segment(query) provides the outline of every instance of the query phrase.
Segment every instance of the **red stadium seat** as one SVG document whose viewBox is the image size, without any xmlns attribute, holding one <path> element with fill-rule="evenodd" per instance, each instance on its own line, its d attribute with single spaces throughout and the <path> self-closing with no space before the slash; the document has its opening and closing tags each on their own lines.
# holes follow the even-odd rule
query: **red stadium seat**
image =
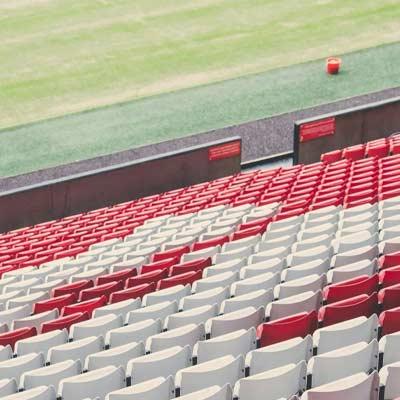
<svg viewBox="0 0 400 400">
<path fill-rule="evenodd" d="M 396 266 L 400 266 L 400 252 L 395 252 L 397 253 L 391 253 L 384 255 L 379 258 L 379 263 L 380 269 L 384 269 Z"/>
<path fill-rule="evenodd" d="M 193 251 L 195 251 L 200 250 L 219 245 L 221 246 L 225 243 L 229 242 L 230 240 L 229 236 L 221 236 L 219 237 L 210 239 L 202 241 L 197 242 L 193 244 Z"/>
<path fill-rule="evenodd" d="M 179 261 L 180 257 L 173 257 L 169 258 L 147 264 L 142 265 L 141 270 L 141 274 L 143 274 L 151 272 L 158 270 L 162 270 L 167 269 L 180 262 Z"/>
<path fill-rule="evenodd" d="M 211 257 L 207 257 L 209 258 L 202 258 L 182 263 L 174 265 L 169 269 L 169 276 L 173 276 L 181 274 L 192 271 L 202 271 L 206 268 L 212 265 L 212 261 Z"/>
<path fill-rule="evenodd" d="M 90 288 L 82 290 L 79 296 L 79 301 L 84 301 L 100 297 L 101 296 L 106 296 L 107 301 L 112 293 L 123 289 L 123 281 L 116 281 L 110 282 Z"/>
<path fill-rule="evenodd" d="M 348 147 L 343 150 L 343 157 L 349 160 L 351 160 L 353 161 L 362 159 L 364 156 L 365 150 L 363 145 L 355 145 L 357 146 Z"/>
<path fill-rule="evenodd" d="M 115 303 L 129 299 L 141 298 L 145 295 L 154 291 L 155 291 L 156 287 L 156 283 L 152 282 L 154 283 L 150 283 L 144 284 L 126 289 L 119 291 L 113 293 L 110 298 L 110 303 Z"/>
<path fill-rule="evenodd" d="M 272 220 L 272 218 L 270 217 L 264 217 L 266 218 L 262 218 L 254 220 L 250 222 L 244 223 L 240 225 L 239 224 L 238 230 L 244 230 L 255 227 L 260 227 L 262 226 L 266 228 Z"/>
<path fill-rule="evenodd" d="M 54 256 L 55 259 L 58 259 L 66 257 L 74 257 L 78 254 L 79 254 L 86 250 L 85 249 L 84 247 L 80 246 L 81 247 L 77 247 L 67 250 L 62 250 L 55 253 Z"/>
<path fill-rule="evenodd" d="M 381 286 L 385 288 L 386 287 L 395 285 L 399 283 L 400 283 L 400 266 L 397 266 L 393 267 L 387 268 L 379 272 L 379 279 Z"/>
<path fill-rule="evenodd" d="M 157 290 L 165 289 L 166 288 L 171 287 L 182 284 L 183 285 L 189 284 L 192 285 L 196 280 L 201 279 L 202 275 L 202 271 L 200 270 L 198 271 L 194 271 L 188 272 L 167 278 L 160 280 L 157 285 Z"/>
<path fill-rule="evenodd" d="M 190 247 L 188 246 L 180 246 L 175 248 L 161 252 L 157 253 L 153 255 L 152 259 L 154 262 L 172 258 L 176 256 L 179 260 L 183 254 L 190 252 Z"/>
<path fill-rule="evenodd" d="M 135 268 L 125 268 L 127 269 L 120 270 L 116 272 L 105 275 L 104 275 L 97 277 L 96 281 L 96 285 L 100 285 L 112 282 L 116 282 L 121 281 L 125 282 L 128 278 L 133 277 L 137 275 L 137 272 Z"/>
<path fill-rule="evenodd" d="M 0 345 L 3 346 L 9 345 L 14 349 L 16 342 L 20 340 L 28 338 L 34 336 L 36 336 L 37 332 L 36 328 L 34 327 L 25 327 L 23 328 L 22 328 L 0 334 Z"/>
<path fill-rule="evenodd" d="M 324 296 L 324 299 L 328 304 L 346 299 L 363 294 L 369 295 L 378 290 L 379 283 L 378 274 L 376 274 L 370 277 L 368 275 L 364 275 L 344 281 L 325 287 L 323 292 Z"/>
<path fill-rule="evenodd" d="M 106 296 L 103 296 L 85 301 L 71 305 L 68 305 L 63 308 L 62 312 L 62 316 L 65 316 L 81 312 L 87 312 L 90 317 L 91 317 L 92 313 L 96 308 L 101 307 L 107 304 L 107 300 Z"/>
<path fill-rule="evenodd" d="M 86 312 L 78 312 L 76 313 L 61 317 L 51 321 L 44 322 L 41 327 L 41 333 L 49 332 L 55 330 L 60 330 L 65 329 L 69 330 L 72 325 L 79 322 L 82 322 L 89 319 L 89 314 Z"/>
<path fill-rule="evenodd" d="M 141 274 L 134 277 L 128 279 L 125 283 L 125 289 L 138 286 L 145 284 L 156 283 L 160 280 L 168 277 L 168 269 L 163 269 L 165 270 L 157 270 Z"/>
<path fill-rule="evenodd" d="M 315 310 L 309 313 L 305 312 L 272 321 L 259 325 L 257 329 L 257 336 L 261 348 L 275 343 L 298 337 L 304 337 L 309 334 L 312 334 L 317 327 L 317 314 Z"/>
<path fill-rule="evenodd" d="M 46 300 L 40 301 L 34 304 L 33 314 L 37 314 L 55 309 L 58 309 L 58 311 L 61 311 L 63 307 L 76 303 L 77 299 L 77 295 L 75 293 L 66 294 L 61 296 L 51 298 Z"/>
<path fill-rule="evenodd" d="M 260 225 L 262 226 L 257 226 L 245 229 L 239 230 L 233 233 L 232 237 L 232 241 L 238 240 L 249 237 L 264 233 L 267 227 L 266 225 Z"/>
<path fill-rule="evenodd" d="M 53 289 L 52 290 L 52 296 L 54 297 L 58 297 L 67 294 L 75 293 L 79 298 L 79 293 L 83 290 L 89 288 L 93 286 L 93 281 L 91 280 L 81 280 L 73 283 L 57 287 Z"/>
<path fill-rule="evenodd" d="M 356 296 L 351 298 L 333 303 L 322 307 L 319 311 L 318 319 L 323 326 L 328 326 L 340 322 L 362 316 L 368 317 L 377 312 L 378 301 L 376 291 L 370 295 L 365 294 Z"/>
<path fill-rule="evenodd" d="M 341 160 L 342 156 L 342 151 L 340 150 L 333 150 L 335 151 L 328 152 L 321 155 L 321 161 L 327 163 L 332 163 Z"/>
<path fill-rule="evenodd" d="M 379 323 L 382 329 L 381 334 L 383 336 L 391 333 L 400 331 L 400 307 L 396 307 L 382 312 L 379 317 Z"/>
<path fill-rule="evenodd" d="M 395 284 L 397 285 L 389 286 L 380 290 L 378 294 L 378 299 L 379 303 L 381 306 L 383 311 L 386 310 L 400 306 L 400 284 Z"/>
</svg>

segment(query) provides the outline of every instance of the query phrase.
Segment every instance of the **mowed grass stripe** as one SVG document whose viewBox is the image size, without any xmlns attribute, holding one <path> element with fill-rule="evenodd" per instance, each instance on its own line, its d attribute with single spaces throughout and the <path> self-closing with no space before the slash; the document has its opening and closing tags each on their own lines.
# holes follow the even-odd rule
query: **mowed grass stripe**
<svg viewBox="0 0 400 400">
<path fill-rule="evenodd" d="M 45 121 L 0 132 L 0 176 L 9 176 L 96 156 L 188 135 L 277 114 L 400 85 L 400 42 L 353 53 L 343 56 L 343 70 L 338 76 L 328 76 L 324 71 L 324 60 L 316 61 L 208 85 L 147 98 Z"/>
<path fill-rule="evenodd" d="M 173 0 L 0 0 L 0 128 L 88 109 L 99 106 L 219 81 L 320 58 L 335 53 L 342 53 L 400 40 L 400 4 L 398 0 L 207 0 L 195 1 Z"/>
</svg>

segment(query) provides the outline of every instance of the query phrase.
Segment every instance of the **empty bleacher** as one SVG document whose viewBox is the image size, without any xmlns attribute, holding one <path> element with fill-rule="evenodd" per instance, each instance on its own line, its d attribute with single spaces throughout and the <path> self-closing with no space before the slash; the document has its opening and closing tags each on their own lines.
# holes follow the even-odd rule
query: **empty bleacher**
<svg viewBox="0 0 400 400">
<path fill-rule="evenodd" d="M 400 271 L 400 155 L 388 155 L 391 144 L 385 154 L 363 153 L 362 158 L 347 156 L 314 164 L 249 172 L 6 233 L 0 236 L 0 396 L 5 399 L 157 399 L 254 399 L 355 399 L 394 399 L 400 396 Z"/>
</svg>

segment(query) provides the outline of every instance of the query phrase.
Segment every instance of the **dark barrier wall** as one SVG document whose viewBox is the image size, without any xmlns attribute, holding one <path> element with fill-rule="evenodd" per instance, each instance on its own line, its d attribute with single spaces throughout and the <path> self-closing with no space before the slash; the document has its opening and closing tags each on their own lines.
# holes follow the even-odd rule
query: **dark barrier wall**
<svg viewBox="0 0 400 400">
<path fill-rule="evenodd" d="M 396 97 L 391 99 L 345 110 L 341 112 L 323 115 L 316 117 L 295 122 L 294 137 L 294 163 L 303 163 L 307 164 L 319 161 L 320 157 L 323 153 L 370 141 L 376 139 L 389 136 L 394 133 L 400 131 L 400 97 Z"/>
<path fill-rule="evenodd" d="M 238 136 L 154 157 L 101 169 L 3 193 L 0 194 L 0 231 L 2 232 L 106 206 L 214 179 L 236 173 L 240 171 L 241 157 L 241 140 Z"/>
</svg>

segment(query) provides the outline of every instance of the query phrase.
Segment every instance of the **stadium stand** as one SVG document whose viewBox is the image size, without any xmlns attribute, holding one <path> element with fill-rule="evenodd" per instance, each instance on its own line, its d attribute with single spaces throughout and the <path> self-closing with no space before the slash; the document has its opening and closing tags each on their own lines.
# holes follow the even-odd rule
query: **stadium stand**
<svg viewBox="0 0 400 400">
<path fill-rule="evenodd" d="M 378 399 L 393 400 L 400 396 L 399 378 L 400 374 L 400 237 L 398 212 L 400 208 L 400 155 L 374 152 L 363 152 L 363 158 L 345 156 L 341 160 L 269 170 L 252 171 L 6 233 L 0 236 L 0 397 L 6 399 L 169 399 L 179 396 L 183 399 L 243 400 L 259 398 L 270 400 Z"/>
</svg>

